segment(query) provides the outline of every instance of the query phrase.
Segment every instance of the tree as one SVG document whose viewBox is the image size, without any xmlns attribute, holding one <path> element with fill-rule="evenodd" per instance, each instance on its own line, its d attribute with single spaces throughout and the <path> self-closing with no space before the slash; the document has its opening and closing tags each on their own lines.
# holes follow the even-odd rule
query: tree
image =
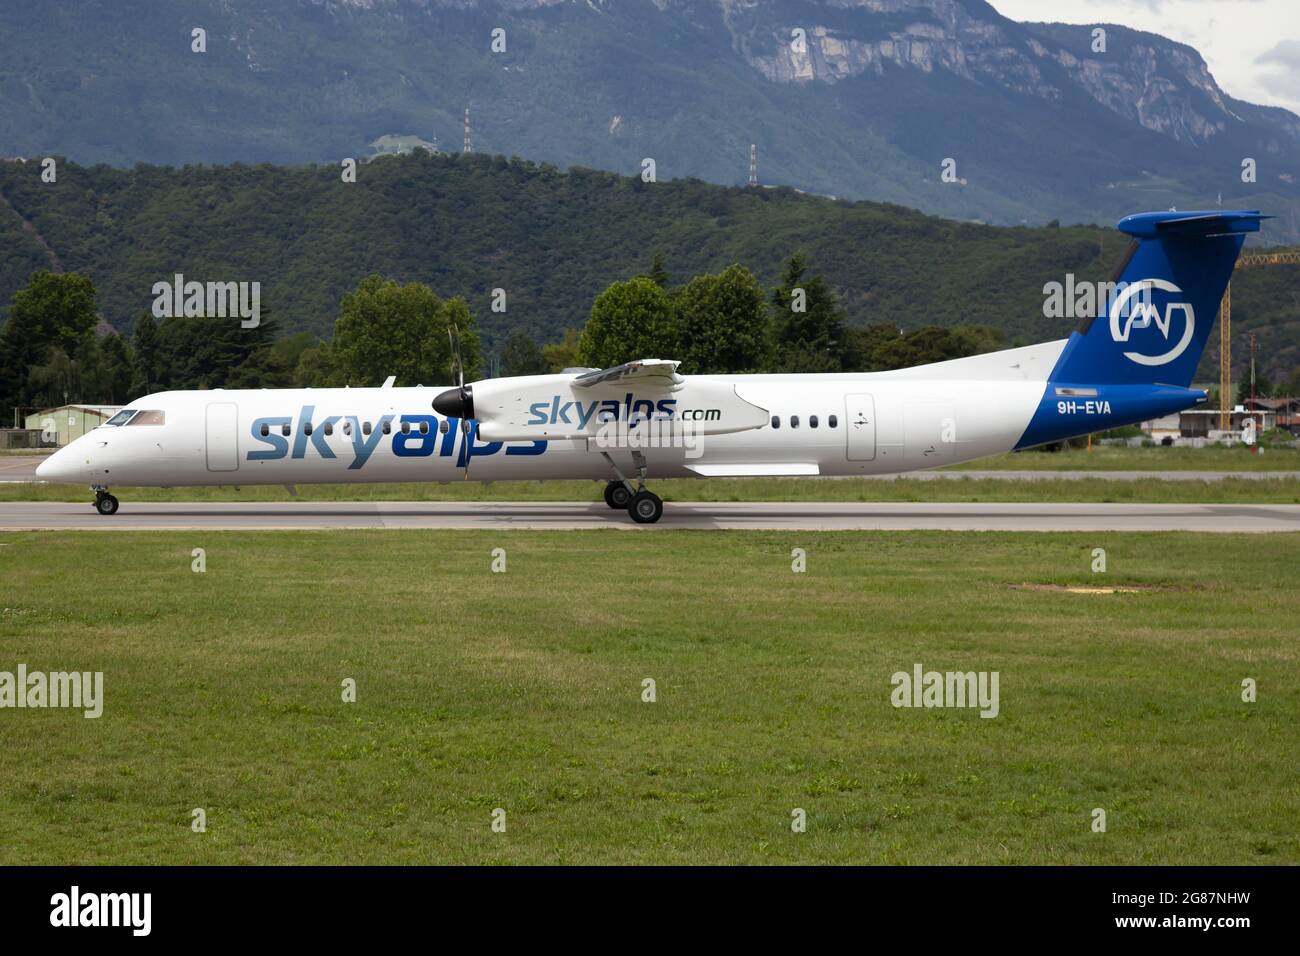
<svg viewBox="0 0 1300 956">
<path fill-rule="evenodd" d="M 302 351 L 294 370 L 293 379 L 293 387 L 337 387 L 339 383 L 339 376 L 334 367 L 332 347 L 328 342 L 321 342 Z"/>
<path fill-rule="evenodd" d="M 516 331 L 507 341 L 501 355 L 502 374 L 506 376 L 516 376 L 546 374 L 549 370 L 546 358 L 542 350 L 532 338 L 522 331 Z"/>
<path fill-rule="evenodd" d="M 770 331 L 765 291 L 750 271 L 739 264 L 733 264 L 720 274 L 699 276 L 692 280 L 675 299 L 680 357 L 687 372 L 696 374 L 757 372 L 767 366 L 770 350 Z"/>
<path fill-rule="evenodd" d="M 28 286 L 15 294 L 10 310 L 10 324 L 25 324 L 34 329 L 38 347 L 59 347 L 70 357 L 98 324 L 95 290 L 89 277 L 75 273 L 55 273 L 38 270 L 30 277 Z"/>
<path fill-rule="evenodd" d="M 885 371 L 980 354 L 1005 348 L 1005 338 L 1001 331 L 985 325 L 961 325 L 950 329 L 936 326 L 926 326 L 904 333 L 890 323 L 876 323 L 861 329 L 849 330 L 846 337 L 845 369 L 857 371 Z"/>
<path fill-rule="evenodd" d="M 653 257 L 651 269 L 647 277 L 651 279 L 657 285 L 664 289 L 668 288 L 670 281 L 670 277 L 666 267 L 664 255 L 660 252 L 656 252 Z"/>
<path fill-rule="evenodd" d="M 842 370 L 845 328 L 843 313 L 822 276 L 806 277 L 806 263 L 802 254 L 795 254 L 787 263 L 780 285 L 773 292 L 772 298 L 778 369 L 787 372 L 829 372 Z"/>
<path fill-rule="evenodd" d="M 902 335 L 901 329 L 891 323 L 872 323 L 864 328 L 858 329 L 851 329 L 846 332 L 844 370 L 849 371 L 867 372 L 884 370 L 886 367 L 880 359 L 881 352 Z"/>
<path fill-rule="evenodd" d="M 577 329 L 567 328 L 564 332 L 561 342 L 543 345 L 542 349 L 549 371 L 553 373 L 561 372 L 564 368 L 577 367 L 577 352 L 581 334 Z"/>
<path fill-rule="evenodd" d="M 130 391 L 134 376 L 133 359 L 130 346 L 117 332 L 110 332 L 98 343 L 101 362 L 98 386 L 98 397 L 101 402 L 114 405 L 124 404 L 130 400 Z"/>
<path fill-rule="evenodd" d="M 399 385 L 444 384 L 451 381 L 448 327 L 456 326 L 467 381 L 478 374 L 479 348 L 472 315 L 463 299 L 443 301 L 426 285 L 418 283 L 403 284 L 374 275 L 362 280 L 355 290 L 344 294 L 331 348 L 332 368 L 343 383 L 355 386 L 375 386 L 394 374 Z"/>
<path fill-rule="evenodd" d="M 74 388 L 73 357 L 92 334 L 98 321 L 95 290 L 89 277 L 74 273 L 57 273 L 41 270 L 31 274 L 27 286 L 15 293 L 9 311 L 9 318 L 0 336 L 0 400 L 7 405 L 32 405 L 38 389 L 43 399 L 51 395 L 54 379 L 60 376 L 63 383 L 56 391 Z M 39 384 L 33 382 L 32 376 L 37 368 L 42 368 Z"/>
<path fill-rule="evenodd" d="M 671 358 L 678 348 L 673 312 L 667 293 L 648 277 L 636 277 L 629 280 L 614 283 L 598 296 L 593 304 L 590 318 L 582 332 L 577 351 L 578 363 L 595 367 L 607 367 L 642 358 Z"/>
<path fill-rule="evenodd" d="M 146 312 L 137 319 L 133 331 L 134 373 L 130 391 L 131 397 L 138 397 L 152 392 L 159 386 L 160 380 L 157 327 L 151 314 Z"/>
<path fill-rule="evenodd" d="M 1253 395 L 1257 398 L 1266 398 L 1272 395 L 1273 387 L 1271 382 L 1264 372 L 1257 368 L 1255 372 L 1255 382 L 1253 386 L 1250 380 L 1250 371 L 1248 367 L 1238 384 L 1236 404 L 1245 404 Z"/>
</svg>

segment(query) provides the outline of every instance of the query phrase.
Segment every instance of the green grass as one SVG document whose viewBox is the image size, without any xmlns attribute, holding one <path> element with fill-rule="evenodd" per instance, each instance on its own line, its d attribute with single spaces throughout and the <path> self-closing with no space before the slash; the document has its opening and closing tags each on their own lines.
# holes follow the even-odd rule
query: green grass
<svg viewBox="0 0 1300 956">
<path fill-rule="evenodd" d="M 1300 479 L 1286 478 L 1156 481 L 1108 480 L 1100 475 L 1096 478 L 1032 480 L 974 478 L 921 480 L 909 477 L 891 481 L 792 478 L 651 480 L 648 486 L 666 501 L 766 501 L 1041 502 L 1246 503 L 1300 503 Z M 600 501 L 604 482 L 576 481 L 529 481 L 373 484 L 353 485 L 297 485 L 298 501 Z M 111 490 L 122 502 L 258 501 L 294 501 L 287 491 L 279 485 L 172 489 L 115 487 Z M 92 494 L 82 486 L 29 483 L 0 484 L 0 501 L 92 501 Z"/>
<path fill-rule="evenodd" d="M 1285 447 L 1269 447 L 1256 454 L 1244 446 L 1208 446 L 1203 448 L 1173 447 L 1120 447 L 1096 445 L 1091 450 L 1079 449 L 1051 452 L 1033 450 L 999 455 L 951 466 L 952 470 L 1058 470 L 1103 471 L 1144 470 L 1159 471 L 1300 471 L 1300 449 Z"/>
<path fill-rule="evenodd" d="M 1198 863 L 1300 863 L 1300 786 L 1294 773 L 1300 680 L 1295 627 L 1300 535 L 670 532 L 409 532 L 10 533 L 0 541 L 0 669 L 104 671 L 106 704 L 98 721 L 67 710 L 0 710 L 0 863 Z M 974 711 L 893 709 L 889 676 L 920 661 L 927 669 L 999 671 L 1001 715 L 983 720 Z M 1014 590 L 1015 583 L 1166 584 L 1170 590 L 1110 595 Z M 792 807 L 808 811 L 808 832 L 793 835 L 788 824 Z M 791 548 L 807 549 L 808 573 L 791 574 Z M 194 807 L 207 808 L 208 833 L 190 832 Z M 488 571 L 495 547 L 507 549 L 508 572 Z M 1106 548 L 1109 571 L 1091 574 L 1093 548 Z M 1092 808 L 1107 810 L 1108 832 L 1090 832 Z M 1258 703 L 1241 702 L 1240 682 L 1258 680 Z M 491 833 L 490 813 L 505 808 L 508 832 Z M 341 702 L 340 683 L 355 678 L 358 702 Z M 657 681 L 658 702 L 640 702 L 645 677 Z M 207 572 L 190 571 L 194 547 L 206 549 Z"/>
</svg>

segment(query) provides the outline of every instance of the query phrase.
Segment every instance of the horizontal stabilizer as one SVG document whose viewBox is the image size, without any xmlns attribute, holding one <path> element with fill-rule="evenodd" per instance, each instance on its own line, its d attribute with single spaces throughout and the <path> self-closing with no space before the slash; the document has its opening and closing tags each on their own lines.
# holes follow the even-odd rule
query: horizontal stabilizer
<svg viewBox="0 0 1300 956">
<path fill-rule="evenodd" d="M 1275 218 L 1253 210 L 1223 211 L 1155 212 L 1130 215 L 1118 223 L 1119 230 L 1136 238 L 1147 239 L 1170 235 L 1190 235 L 1209 236 L 1258 232 L 1262 219 Z"/>
</svg>

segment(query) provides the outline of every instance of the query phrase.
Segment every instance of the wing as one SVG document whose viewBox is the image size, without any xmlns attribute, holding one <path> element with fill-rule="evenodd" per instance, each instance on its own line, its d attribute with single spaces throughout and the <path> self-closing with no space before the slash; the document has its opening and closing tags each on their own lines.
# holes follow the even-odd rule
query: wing
<svg viewBox="0 0 1300 956">
<path fill-rule="evenodd" d="M 579 375 L 571 381 L 574 388 L 590 388 L 614 384 L 638 386 L 648 389 L 662 389 L 666 391 L 676 391 L 686 380 L 676 372 L 680 361 L 656 359 L 642 359 L 606 369 L 593 370 Z"/>
</svg>

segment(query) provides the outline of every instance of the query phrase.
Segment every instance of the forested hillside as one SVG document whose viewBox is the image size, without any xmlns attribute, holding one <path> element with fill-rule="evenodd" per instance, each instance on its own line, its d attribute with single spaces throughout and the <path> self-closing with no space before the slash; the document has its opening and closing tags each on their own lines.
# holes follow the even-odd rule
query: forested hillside
<svg viewBox="0 0 1300 956">
<path fill-rule="evenodd" d="M 956 223 L 887 204 L 830 200 L 785 189 L 719 187 L 691 179 L 654 183 L 581 168 L 565 174 L 549 166 L 476 154 L 447 156 L 418 153 L 360 165 L 355 183 L 344 182 L 338 166 L 83 167 L 59 160 L 56 182 L 42 182 L 39 163 L 0 162 L 0 309 L 35 269 L 54 266 L 91 276 L 104 319 L 123 331 L 152 306 L 154 284 L 182 273 L 187 280 L 260 282 L 262 307 L 273 314 L 281 334 L 305 331 L 327 338 L 338 315 L 340 297 L 371 273 L 428 284 L 442 297 L 464 297 L 475 314 L 486 355 L 500 350 L 511 332 L 523 330 L 539 342 L 559 341 L 565 328 L 581 328 L 595 299 L 611 282 L 647 271 L 659 253 L 674 284 L 741 262 L 770 288 L 790 255 L 802 250 L 812 271 L 822 273 L 854 326 L 889 322 L 905 330 L 927 325 L 983 324 L 1006 331 L 1008 340 L 1042 340 L 1066 336 L 1076 320 L 1043 317 L 1044 282 L 1106 278 L 1126 240 L 1111 227 L 1003 227 Z M 1300 266 L 1242 271 L 1233 286 L 1237 331 L 1260 330 L 1260 360 L 1276 379 L 1288 378 L 1300 352 Z M 1201 371 L 1213 373 L 1213 355 Z"/>
<path fill-rule="evenodd" d="M 1017 23 L 980 0 L 368 0 L 63 0 L 13 5 L 0 32 L 0 155 L 43 157 L 61 153 L 83 163 L 312 163 L 369 155 L 389 135 L 460 147 L 466 108 L 476 150 L 632 174 L 653 157 L 661 179 L 690 176 L 721 184 L 745 183 L 750 144 L 757 145 L 760 181 L 849 198 L 893 202 L 958 219 L 1039 225 L 1054 219 L 1105 224 L 1136 208 L 1191 208 L 1221 199 L 1229 207 L 1267 206 L 1280 216 L 1274 241 L 1300 238 L 1300 118 L 1287 110 L 1242 102 L 1220 87 L 1196 49 L 1160 36 L 1105 23 L 1103 44 L 1090 26 Z M 1243 158 L 1258 162 L 1243 180 Z"/>
</svg>

